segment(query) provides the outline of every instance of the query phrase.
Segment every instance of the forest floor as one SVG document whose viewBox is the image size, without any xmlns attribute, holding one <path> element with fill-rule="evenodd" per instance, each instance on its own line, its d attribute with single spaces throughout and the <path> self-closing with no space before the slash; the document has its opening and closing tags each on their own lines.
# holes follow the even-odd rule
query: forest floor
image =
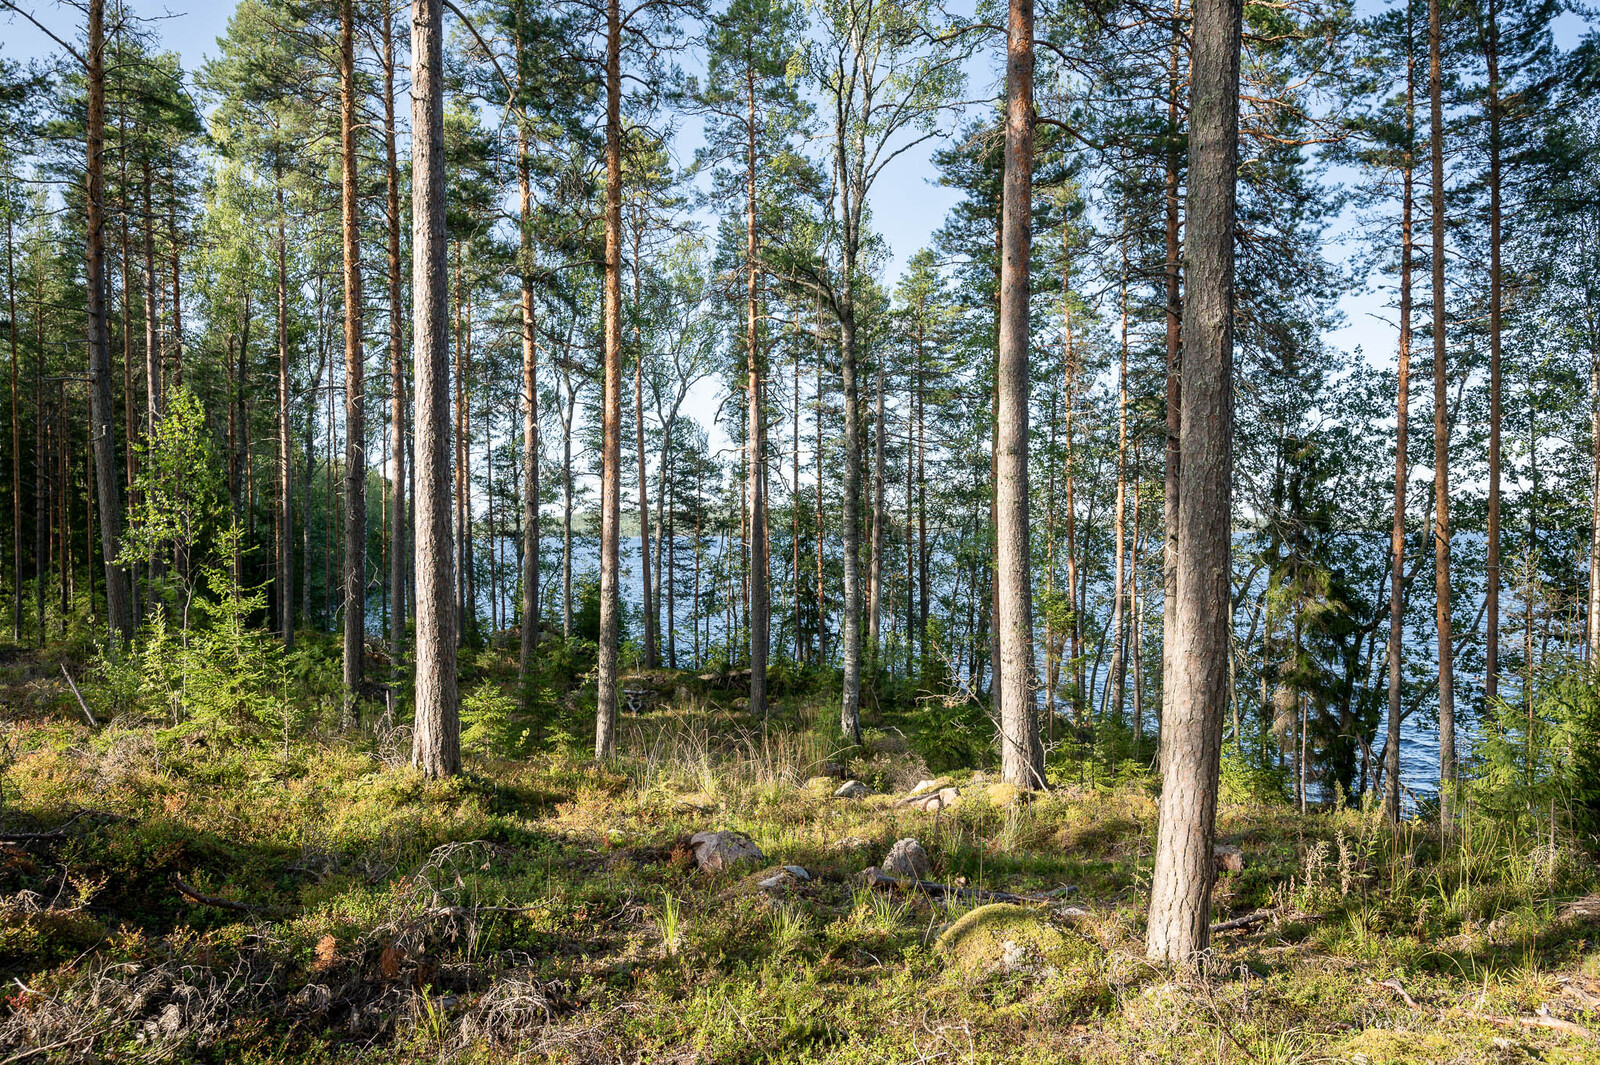
<svg viewBox="0 0 1600 1065">
<path fill-rule="evenodd" d="M 46 670 L 17 657 L 0 664 L 6 760 L 0 821 L 0 1061 L 1068 1062 L 1572 1062 L 1600 1060 L 1600 875 L 1574 849 L 1480 826 L 1442 858 L 1436 835 L 1419 822 L 1391 833 L 1372 809 L 1309 813 L 1235 794 L 1222 803 L 1219 836 L 1242 851 L 1243 869 L 1218 874 L 1214 914 L 1257 919 L 1218 933 L 1205 972 L 1190 976 L 1145 963 L 1141 938 L 1157 816 L 1150 781 L 1136 772 L 1098 786 L 1072 780 L 1029 802 L 969 771 L 932 774 L 918 748 L 918 716 L 881 714 L 864 750 L 837 754 L 826 735 L 833 702 L 816 694 L 785 697 L 765 723 L 737 710 L 733 692 L 664 679 L 665 696 L 623 722 L 623 756 L 604 769 L 571 752 L 508 758 L 474 754 L 460 778 L 431 783 L 409 769 L 404 731 L 257 745 L 146 722 L 88 723 Z M 968 890 L 965 897 L 869 884 L 862 874 L 904 836 L 919 839 L 932 863 L 924 879 Z M 689 836 L 708 829 L 743 832 L 764 854 L 715 874 L 698 869 Z M 924 776 L 960 791 L 954 805 L 931 811 L 902 800 Z M 951 925 L 989 900 L 973 888 L 1037 896 Z M 834 797 L 844 774 L 869 784 L 870 796 Z"/>
</svg>

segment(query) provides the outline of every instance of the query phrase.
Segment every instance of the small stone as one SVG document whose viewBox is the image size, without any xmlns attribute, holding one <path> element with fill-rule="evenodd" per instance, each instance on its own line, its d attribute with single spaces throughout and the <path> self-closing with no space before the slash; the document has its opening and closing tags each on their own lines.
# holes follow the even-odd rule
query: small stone
<svg viewBox="0 0 1600 1065">
<path fill-rule="evenodd" d="M 893 845 L 881 864 L 882 872 L 892 876 L 910 879 L 925 879 L 931 871 L 931 862 L 927 853 L 919 841 L 913 838 L 903 838 Z"/>
<path fill-rule="evenodd" d="M 707 873 L 718 873 L 741 861 L 748 860 L 763 861 L 766 857 L 759 847 L 747 836 L 739 832 L 725 830 L 721 831 L 696 833 L 690 838 L 689 845 L 698 868 Z"/>
<path fill-rule="evenodd" d="M 809 881 L 812 877 L 807 870 L 797 865 L 785 865 L 783 870 L 797 879 L 803 881 Z"/>
<path fill-rule="evenodd" d="M 850 780 L 841 785 L 834 793 L 834 797 L 849 799 L 857 799 L 866 797 L 870 793 L 870 789 L 862 782 L 858 780 Z"/>
<path fill-rule="evenodd" d="M 939 788 L 941 785 L 941 780 L 930 780 L 926 779 L 918 782 L 911 790 L 908 797 L 914 797 L 930 790 Z"/>
<path fill-rule="evenodd" d="M 1242 849 L 1238 846 L 1218 843 L 1214 845 L 1213 849 L 1215 869 L 1219 872 L 1241 873 L 1245 867 L 1245 858 Z"/>
</svg>

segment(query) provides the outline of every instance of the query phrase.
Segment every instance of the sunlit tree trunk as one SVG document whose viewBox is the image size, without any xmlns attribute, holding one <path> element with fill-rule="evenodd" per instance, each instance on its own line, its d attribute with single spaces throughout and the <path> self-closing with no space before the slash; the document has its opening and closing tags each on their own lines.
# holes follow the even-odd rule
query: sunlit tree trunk
<svg viewBox="0 0 1600 1065">
<path fill-rule="evenodd" d="M 294 648 L 293 521 L 293 460 L 291 449 L 290 353 L 289 348 L 286 211 L 281 164 L 275 167 L 277 213 L 276 258 L 277 392 L 277 490 L 276 540 L 277 556 L 275 600 L 279 609 L 278 626 L 287 651 Z M 153 295 L 147 288 L 147 350 L 154 351 Z M 152 356 L 146 362 L 152 376 L 148 386 L 151 393 L 151 420 L 153 425 L 155 415 L 157 380 Z"/>
<path fill-rule="evenodd" d="M 91 420 L 94 428 L 94 467 L 102 550 L 105 566 L 109 633 L 113 644 L 132 639 L 132 625 L 126 568 L 118 562 L 121 534 L 121 497 L 116 456 L 106 298 L 104 231 L 104 185 L 103 162 L 105 109 L 104 0 L 89 0 L 86 57 L 87 99 L 86 124 L 86 272 Z"/>
<path fill-rule="evenodd" d="M 360 693 L 364 677 L 366 554 L 366 495 L 363 296 L 361 272 L 357 145 L 357 91 L 354 68 L 355 0 L 342 0 L 340 50 L 342 247 L 344 292 L 345 402 L 343 622 L 343 675 L 347 719 Z"/>
<path fill-rule="evenodd" d="M 1168 68 L 1167 120 L 1164 185 L 1165 315 L 1165 369 L 1166 438 L 1164 462 L 1163 544 L 1162 693 L 1163 700 L 1173 684 L 1171 673 L 1174 645 L 1168 637 L 1175 625 L 1177 556 L 1177 509 L 1180 486 L 1181 381 L 1180 364 L 1181 315 L 1180 224 L 1179 190 L 1181 158 L 1179 96 L 1181 81 L 1181 0 L 1173 0 Z"/>
<path fill-rule="evenodd" d="M 1500 603 L 1501 461 L 1502 386 L 1501 373 L 1502 337 L 1502 163 L 1498 20 L 1495 0 L 1486 0 L 1487 39 L 1486 46 L 1487 77 L 1485 110 L 1488 118 L 1490 285 L 1489 328 L 1490 360 L 1490 397 L 1485 592 L 1486 637 L 1485 646 L 1485 698 L 1491 708 L 1498 697 Z"/>
<path fill-rule="evenodd" d="M 1453 646 L 1450 595 L 1449 434 L 1447 379 L 1445 264 L 1446 201 L 1444 188 L 1441 0 L 1429 0 L 1429 71 L 1431 180 L 1432 278 L 1435 494 L 1435 525 L 1434 530 L 1437 646 L 1439 663 L 1438 689 L 1441 832 L 1450 836 L 1455 814 L 1456 757 L 1453 688 Z"/>
<path fill-rule="evenodd" d="M 1032 0 L 1010 0 L 1008 27 L 1007 97 L 1003 190 L 1001 278 L 998 353 L 998 419 L 996 427 L 996 501 L 998 610 L 995 622 L 999 636 L 1000 718 L 1003 780 L 1027 789 L 1043 783 L 1043 759 L 1034 700 L 1032 613 L 1029 543 L 1029 313 L 1034 104 L 1034 18 Z"/>
<path fill-rule="evenodd" d="M 747 426 L 748 446 L 747 463 L 750 534 L 750 584 L 749 639 L 751 676 L 749 697 L 751 714 L 763 718 L 767 712 L 767 665 L 770 630 L 770 598 L 766 500 L 765 415 L 762 393 L 765 367 L 760 342 L 760 322 L 757 229 L 757 115 L 754 62 L 746 62 L 747 115 L 746 120 L 746 284 L 747 288 L 746 325 Z"/>
<path fill-rule="evenodd" d="M 525 120 L 519 131 L 518 171 L 521 218 L 520 232 L 521 282 L 523 457 L 523 516 L 521 624 L 519 679 L 525 711 L 529 694 L 528 686 L 539 635 L 540 541 L 539 469 L 540 445 L 538 427 L 537 340 L 532 279 L 532 211 L 527 130 Z"/>
<path fill-rule="evenodd" d="M 415 392 L 417 627 L 413 764 L 430 777 L 451 776 L 460 769 L 459 719 L 449 452 L 449 347 L 446 266 L 442 0 L 413 0 L 412 38 L 413 310 Z"/>
<path fill-rule="evenodd" d="M 1233 272 L 1241 13 L 1240 0 L 1196 0 L 1191 69 L 1190 147 L 1183 332 L 1177 594 L 1173 688 L 1163 715 L 1161 749 L 1162 790 L 1147 936 L 1147 953 L 1151 960 L 1193 966 L 1208 946 L 1213 837 L 1223 722 L 1227 704 L 1230 633 L 1233 317 Z"/>
<path fill-rule="evenodd" d="M 402 310 L 402 286 L 400 244 L 399 170 L 397 156 L 397 126 L 395 112 L 395 66 L 392 13 L 385 11 L 381 21 L 384 81 L 384 117 L 391 410 L 394 437 L 391 478 L 393 500 L 389 566 L 390 601 L 389 636 L 392 671 L 398 676 L 404 652 L 407 612 L 406 582 L 409 533 L 406 504 L 408 474 Z"/>
<path fill-rule="evenodd" d="M 605 275 L 604 372 L 601 414 L 602 436 L 600 583 L 600 624 L 597 669 L 597 708 L 595 758 L 606 760 L 614 755 L 618 688 L 620 480 L 621 303 L 621 158 L 620 13 L 618 0 L 608 0 L 607 9 L 605 160 Z"/>
<path fill-rule="evenodd" d="M 1407 7 L 1406 106 L 1406 144 L 1403 158 L 1399 311 L 1398 383 L 1396 417 L 1394 513 L 1391 537 L 1390 626 L 1387 651 L 1388 693 L 1385 752 L 1385 812 L 1391 824 L 1398 824 L 1400 815 L 1400 749 L 1403 684 L 1404 618 L 1404 558 L 1408 454 L 1410 362 L 1412 335 L 1413 208 L 1414 202 L 1414 53 L 1411 40 L 1410 3 Z"/>
</svg>

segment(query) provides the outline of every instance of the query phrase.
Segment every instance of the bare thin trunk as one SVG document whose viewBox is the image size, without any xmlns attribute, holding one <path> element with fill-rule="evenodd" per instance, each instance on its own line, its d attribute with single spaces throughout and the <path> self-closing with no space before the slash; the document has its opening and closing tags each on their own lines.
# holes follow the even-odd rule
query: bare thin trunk
<svg viewBox="0 0 1600 1065">
<path fill-rule="evenodd" d="M 597 669 L 597 710 L 595 756 L 602 761 L 611 758 L 615 751 L 618 677 L 619 595 L 621 327 L 621 218 L 620 15 L 619 0 L 608 0 L 607 15 L 605 159 L 606 165 L 605 210 L 605 321 L 602 413 L 601 541 L 600 562 L 600 624 Z"/>
<path fill-rule="evenodd" d="M 1490 214 L 1490 305 L 1489 309 L 1490 385 L 1486 583 L 1485 699 L 1491 708 L 1498 697 L 1500 593 L 1501 465 L 1502 380 L 1501 376 L 1502 332 L 1502 178 L 1498 19 L 1495 0 L 1488 0 L 1486 18 L 1488 23 L 1487 58 L 1487 96 Z"/>
<path fill-rule="evenodd" d="M 1456 763 L 1454 725 L 1452 625 L 1450 599 L 1449 431 L 1446 356 L 1445 229 L 1447 223 L 1444 183 L 1441 48 L 1441 0 L 1429 0 L 1429 77 L 1430 111 L 1433 349 L 1435 494 L 1435 567 L 1439 718 L 1440 809 L 1441 831 L 1450 836 L 1455 815 Z"/>
<path fill-rule="evenodd" d="M 389 640 L 392 671 L 398 676 L 404 651 L 406 624 L 406 564 L 409 523 L 406 514 L 407 481 L 405 395 L 400 244 L 399 173 L 397 158 L 397 126 L 395 112 L 395 66 L 392 13 L 384 11 L 381 22 L 384 78 L 384 116 L 389 329 L 391 392 L 391 416 L 394 436 L 391 478 L 393 501 L 388 580 L 390 589 Z"/>
<path fill-rule="evenodd" d="M 529 693 L 528 685 L 539 635 L 540 536 L 539 477 L 540 442 L 538 429 L 537 340 L 532 282 L 533 252 L 531 225 L 532 204 L 529 169 L 528 135 L 525 122 L 519 127 L 519 149 L 518 170 L 521 216 L 520 237 L 521 269 L 523 456 L 523 516 L 521 626 L 519 677 L 525 711 Z"/>
<path fill-rule="evenodd" d="M 1391 824 L 1398 824 L 1400 813 L 1400 784 L 1399 753 L 1401 733 L 1404 633 L 1404 573 L 1405 522 L 1408 449 L 1412 297 L 1414 157 L 1412 153 L 1414 129 L 1414 57 L 1410 35 L 1410 5 L 1407 1 L 1406 120 L 1407 135 L 1402 194 L 1398 375 L 1394 508 L 1391 550 L 1390 627 L 1387 652 L 1388 680 L 1388 713 L 1385 749 L 1385 812 Z"/>
<path fill-rule="evenodd" d="M 749 640 L 751 676 L 749 697 L 751 714 L 763 718 L 767 712 L 767 662 L 769 646 L 770 600 L 764 441 L 765 414 L 762 393 L 765 368 L 760 344 L 759 283 L 757 233 L 757 118 L 754 63 L 746 62 L 747 115 L 746 120 L 747 210 L 746 214 L 747 350 L 747 462 L 750 535 L 750 583 Z"/>
<path fill-rule="evenodd" d="M 364 681 L 366 561 L 366 492 L 363 297 L 360 254 L 360 226 L 357 181 L 357 90 L 354 71 L 355 0 L 343 0 L 341 11 L 340 58 L 341 120 L 341 185 L 345 355 L 345 467 L 344 471 L 343 674 L 347 717 Z"/>
</svg>

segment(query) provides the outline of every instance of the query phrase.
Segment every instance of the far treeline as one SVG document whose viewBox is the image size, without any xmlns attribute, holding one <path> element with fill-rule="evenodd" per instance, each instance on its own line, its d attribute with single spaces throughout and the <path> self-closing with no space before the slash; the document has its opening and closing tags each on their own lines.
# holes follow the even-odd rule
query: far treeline
<svg viewBox="0 0 1600 1065">
<path fill-rule="evenodd" d="M 1394 0 L 1357 9 L 1329 0 L 981 4 L 971 17 L 919 0 L 241 0 L 209 57 L 190 71 L 126 3 L 84 0 L 47 14 L 1 0 L 7 18 L 54 41 L 49 60 L 0 61 L 0 204 L 5 230 L 4 626 L 17 648 L 55 648 L 105 706 L 248 742 L 410 724 L 415 767 L 434 777 L 461 771 L 463 726 L 514 713 L 510 745 L 583 744 L 610 760 L 633 686 L 671 670 L 748 678 L 748 713 L 764 720 L 771 685 L 833 685 L 846 746 L 885 702 L 930 707 L 947 741 L 1029 790 L 1099 767 L 1155 766 L 1162 794 L 1147 951 L 1189 963 L 1207 947 L 1212 828 L 1221 769 L 1275 774 L 1297 804 L 1373 802 L 1456 829 L 1465 796 L 1589 836 L 1600 826 L 1600 707 L 1591 663 L 1600 639 L 1600 40 L 1563 0 Z M 897 265 L 877 220 L 914 213 L 930 174 L 956 201 L 927 246 Z M 1419 796 L 1402 779 L 1402 748 L 1434 749 L 1438 772 Z M 472 682 L 493 655 L 516 665 L 505 699 Z"/>
</svg>

